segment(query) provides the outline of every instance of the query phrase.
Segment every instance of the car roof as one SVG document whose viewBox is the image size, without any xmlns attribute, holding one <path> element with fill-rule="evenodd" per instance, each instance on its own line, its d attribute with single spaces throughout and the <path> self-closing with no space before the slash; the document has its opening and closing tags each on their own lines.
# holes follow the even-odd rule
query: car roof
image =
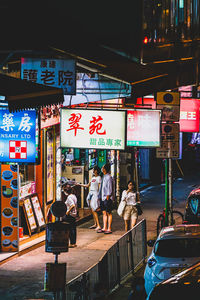
<svg viewBox="0 0 200 300">
<path fill-rule="evenodd" d="M 198 195 L 199 197 L 200 193 L 200 186 L 197 187 L 190 192 L 188 198 L 192 196 Z"/>
<path fill-rule="evenodd" d="M 188 238 L 200 238 L 200 225 L 196 224 L 179 224 L 181 225 L 176 225 L 165 227 L 162 229 L 157 239 L 157 240 L 175 238 L 183 238 L 181 237 Z"/>
</svg>

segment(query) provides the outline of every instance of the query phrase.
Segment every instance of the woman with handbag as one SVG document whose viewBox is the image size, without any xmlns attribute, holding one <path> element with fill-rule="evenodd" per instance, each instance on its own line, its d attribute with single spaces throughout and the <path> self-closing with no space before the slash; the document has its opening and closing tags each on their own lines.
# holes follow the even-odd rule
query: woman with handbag
<svg viewBox="0 0 200 300">
<path fill-rule="evenodd" d="M 138 216 L 138 213 L 137 204 L 141 202 L 138 201 L 139 196 L 138 194 L 137 196 L 135 184 L 132 180 L 130 180 L 127 185 L 127 189 L 122 192 L 121 202 L 125 202 L 126 204 L 123 211 L 122 216 L 124 220 L 125 224 L 125 231 L 129 231 L 128 230 L 133 228 L 136 224 Z"/>
</svg>

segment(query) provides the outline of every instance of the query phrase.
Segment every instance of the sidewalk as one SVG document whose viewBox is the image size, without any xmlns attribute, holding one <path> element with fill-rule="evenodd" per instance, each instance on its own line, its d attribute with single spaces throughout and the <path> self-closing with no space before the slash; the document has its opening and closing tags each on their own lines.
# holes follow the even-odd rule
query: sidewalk
<svg viewBox="0 0 200 300">
<path fill-rule="evenodd" d="M 6 262 L 15 258 L 31 251 L 41 246 L 45 245 L 45 230 L 42 231 L 42 232 L 34 234 L 33 236 L 29 238 L 22 241 L 19 247 L 19 252 L 0 252 L 0 265 L 5 263 Z M 80 207 L 79 212 L 79 217 L 77 220 L 77 226 L 86 222 L 92 218 L 92 216 L 91 209 L 81 209 Z"/>
<path fill-rule="evenodd" d="M 45 268 L 47 262 L 54 262 L 54 255 L 50 253 L 45 253 L 45 246 L 42 246 L 34 250 L 21 256 L 15 258 L 5 263 L 0 266 L 0 299 L 14 299 L 18 300 L 27 299 L 53 299 L 52 293 L 47 293 L 43 291 Z M 66 262 L 67 264 L 67 282 L 86 270 L 98 261 L 111 246 L 125 233 L 123 219 L 119 217 L 115 211 L 113 211 L 113 224 L 112 228 L 113 232 L 112 235 L 106 235 L 102 233 L 96 233 L 96 231 L 88 228 L 94 222 L 91 220 L 77 227 L 77 248 L 69 248 L 69 252 L 60 254 L 58 260 L 59 263 Z M 100 221 L 102 225 L 102 216 L 100 216 Z"/>
<path fill-rule="evenodd" d="M 15 300 L 32 299 L 53 299 L 52 293 L 47 293 L 43 291 L 45 268 L 47 262 L 54 262 L 54 255 L 50 253 L 46 253 L 44 245 L 34 250 L 5 263 L 0 266 L 0 299 L 6 300 L 9 299 Z M 112 227 L 113 233 L 110 235 L 99 234 L 88 228 L 94 223 L 91 219 L 77 227 L 77 248 L 70 248 L 69 252 L 59 255 L 58 262 L 67 262 L 67 282 L 88 269 L 100 259 L 104 254 L 125 232 L 123 219 L 117 215 L 116 210 L 113 210 L 113 225 Z M 156 237 L 156 220 L 158 215 L 162 210 L 164 206 L 164 185 L 159 185 L 148 188 L 141 192 L 142 197 L 143 215 L 139 217 L 138 221 L 145 218 L 147 222 L 147 239 Z M 183 211 L 186 197 L 193 188 L 194 184 L 198 183 L 198 178 L 195 179 L 179 181 L 175 183 L 174 195 L 179 201 L 177 208 Z M 109 296 L 108 300 L 126 300 L 131 289 L 130 287 L 131 275 L 114 294 Z M 137 274 L 143 274 L 143 268 Z M 100 216 L 100 222 L 102 225 L 102 216 Z M 148 255 L 152 249 L 148 249 Z"/>
</svg>

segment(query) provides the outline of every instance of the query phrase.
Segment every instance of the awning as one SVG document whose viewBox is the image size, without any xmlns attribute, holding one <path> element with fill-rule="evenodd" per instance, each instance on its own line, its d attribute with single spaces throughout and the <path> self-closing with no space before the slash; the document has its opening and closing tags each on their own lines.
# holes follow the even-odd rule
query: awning
<svg viewBox="0 0 200 300">
<path fill-rule="evenodd" d="M 69 52 L 66 50 L 53 49 L 63 55 L 70 55 L 75 58 L 77 62 L 77 66 L 89 71 L 98 73 L 100 75 L 132 86 L 132 94 L 135 98 L 144 96 L 155 93 L 159 91 L 172 90 L 182 86 L 195 84 L 199 82 L 199 74 L 198 67 L 199 61 L 193 57 L 175 59 L 146 64 L 139 63 L 121 55 L 112 52 L 99 46 L 89 48 L 82 52 L 82 49 L 74 49 L 74 52 Z"/>
<path fill-rule="evenodd" d="M 0 95 L 5 96 L 5 101 L 9 102 L 8 103 L 9 111 L 14 111 L 33 108 L 38 108 L 49 105 L 56 104 L 62 104 L 64 100 L 63 89 L 59 88 L 56 88 L 39 84 L 9 76 L 8 75 L 0 74 Z"/>
</svg>

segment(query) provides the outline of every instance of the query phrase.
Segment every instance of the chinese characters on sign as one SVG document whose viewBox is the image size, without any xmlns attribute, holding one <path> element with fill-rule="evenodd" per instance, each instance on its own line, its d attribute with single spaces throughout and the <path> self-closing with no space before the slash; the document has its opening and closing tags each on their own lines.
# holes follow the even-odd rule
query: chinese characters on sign
<svg viewBox="0 0 200 300">
<path fill-rule="evenodd" d="M 160 110 L 141 110 L 137 109 L 139 110 L 131 110 L 127 111 L 127 146 L 151 147 L 159 147 L 160 145 L 160 118 L 161 114 Z"/>
<path fill-rule="evenodd" d="M 76 95 L 76 77 L 75 64 L 75 60 L 71 59 L 66 60 L 56 59 L 51 60 L 49 59 L 43 59 L 39 60 L 37 59 L 21 58 L 21 78 L 27 80 L 37 83 L 57 87 L 63 89 L 65 95 Z"/>
<path fill-rule="evenodd" d="M 107 149 L 116 149 L 121 150 L 125 148 L 125 111 L 105 111 L 99 110 L 61 109 L 61 147 L 76 148 L 84 148 Z"/>
<path fill-rule="evenodd" d="M 36 110 L 27 111 L 23 111 L 14 113 L 10 113 L 8 110 L 0 110 L 0 161 L 7 162 L 36 162 Z"/>
</svg>

